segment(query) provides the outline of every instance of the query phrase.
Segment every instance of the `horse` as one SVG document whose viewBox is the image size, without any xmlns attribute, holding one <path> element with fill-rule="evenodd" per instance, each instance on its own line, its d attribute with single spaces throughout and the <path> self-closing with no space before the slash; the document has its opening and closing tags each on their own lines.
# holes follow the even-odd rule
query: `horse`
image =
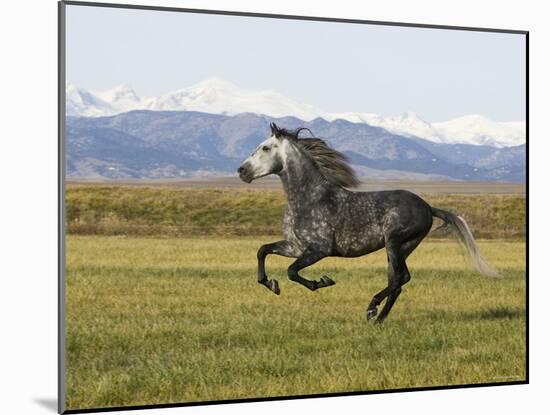
<svg viewBox="0 0 550 415">
<path fill-rule="evenodd" d="M 257 252 L 258 268 L 257 281 L 277 295 L 281 294 L 278 280 L 268 278 L 264 267 L 267 255 L 274 254 L 297 259 L 287 268 L 288 278 L 313 291 L 334 285 L 335 281 L 323 274 L 319 280 L 310 280 L 301 276 L 299 272 L 326 257 L 359 257 L 381 249 L 385 247 L 388 261 L 387 287 L 374 295 L 368 306 L 366 316 L 368 321 L 376 317 L 375 323 L 382 323 L 387 317 L 404 286 L 411 278 L 406 262 L 407 258 L 428 234 L 432 227 L 434 217 L 441 219 L 444 223 L 441 227 L 454 232 L 468 253 L 474 267 L 482 275 L 499 276 L 484 259 L 465 220 L 450 212 L 433 207 L 416 194 L 403 190 L 375 191 L 365 192 L 351 190 L 359 185 L 359 181 L 344 154 L 328 146 L 325 141 L 317 137 L 307 128 L 288 130 L 271 123 L 271 133 L 240 166 L 237 171 L 241 180 L 248 183 L 265 176 L 273 174 L 280 176 L 287 202 L 283 218 L 282 230 L 285 239 L 261 246 Z M 298 137 L 306 129 L 312 137 Z M 385 304 L 378 315 L 378 307 L 385 299 Z"/>
</svg>

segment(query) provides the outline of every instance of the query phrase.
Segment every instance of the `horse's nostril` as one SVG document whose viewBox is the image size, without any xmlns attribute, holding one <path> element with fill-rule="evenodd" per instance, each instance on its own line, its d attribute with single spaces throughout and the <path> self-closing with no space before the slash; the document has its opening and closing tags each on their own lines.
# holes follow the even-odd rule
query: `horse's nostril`
<svg viewBox="0 0 550 415">
<path fill-rule="evenodd" d="M 239 167 L 237 171 L 239 172 L 237 173 L 242 173 L 246 170 L 242 167 Z"/>
</svg>

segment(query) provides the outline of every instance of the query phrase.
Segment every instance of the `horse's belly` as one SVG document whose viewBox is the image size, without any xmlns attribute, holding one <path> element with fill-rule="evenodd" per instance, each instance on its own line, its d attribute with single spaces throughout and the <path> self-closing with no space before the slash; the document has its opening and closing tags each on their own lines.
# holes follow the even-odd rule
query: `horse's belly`
<svg viewBox="0 0 550 415">
<path fill-rule="evenodd" d="M 336 242 L 335 250 L 338 255 L 346 257 L 355 257 L 364 255 L 378 250 L 384 247 L 384 237 L 381 233 L 370 234 L 366 232 L 351 232 L 349 233 L 337 235 L 335 242 Z"/>
</svg>

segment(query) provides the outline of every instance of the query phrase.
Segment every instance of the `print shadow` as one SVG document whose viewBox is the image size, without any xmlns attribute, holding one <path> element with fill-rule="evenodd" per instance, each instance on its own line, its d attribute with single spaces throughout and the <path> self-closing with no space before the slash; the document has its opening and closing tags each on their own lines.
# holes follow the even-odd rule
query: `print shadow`
<svg viewBox="0 0 550 415">
<path fill-rule="evenodd" d="M 36 398 L 35 397 L 34 402 L 43 407 L 55 413 L 57 413 L 57 399 L 53 398 Z"/>
</svg>

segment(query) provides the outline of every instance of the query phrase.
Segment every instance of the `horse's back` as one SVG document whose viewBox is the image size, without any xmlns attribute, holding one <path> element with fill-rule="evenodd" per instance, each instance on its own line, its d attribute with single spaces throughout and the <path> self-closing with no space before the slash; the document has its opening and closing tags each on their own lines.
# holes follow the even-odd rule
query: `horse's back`
<svg viewBox="0 0 550 415">
<path fill-rule="evenodd" d="M 422 214 L 431 213 L 431 208 L 429 204 L 419 196 L 407 190 L 387 190 L 383 191 L 359 192 L 348 192 L 347 207 L 352 209 L 346 209 L 348 214 L 354 211 L 353 215 L 360 213 L 364 219 L 373 222 L 379 221 L 389 212 L 397 210 L 401 215 Z"/>
</svg>

